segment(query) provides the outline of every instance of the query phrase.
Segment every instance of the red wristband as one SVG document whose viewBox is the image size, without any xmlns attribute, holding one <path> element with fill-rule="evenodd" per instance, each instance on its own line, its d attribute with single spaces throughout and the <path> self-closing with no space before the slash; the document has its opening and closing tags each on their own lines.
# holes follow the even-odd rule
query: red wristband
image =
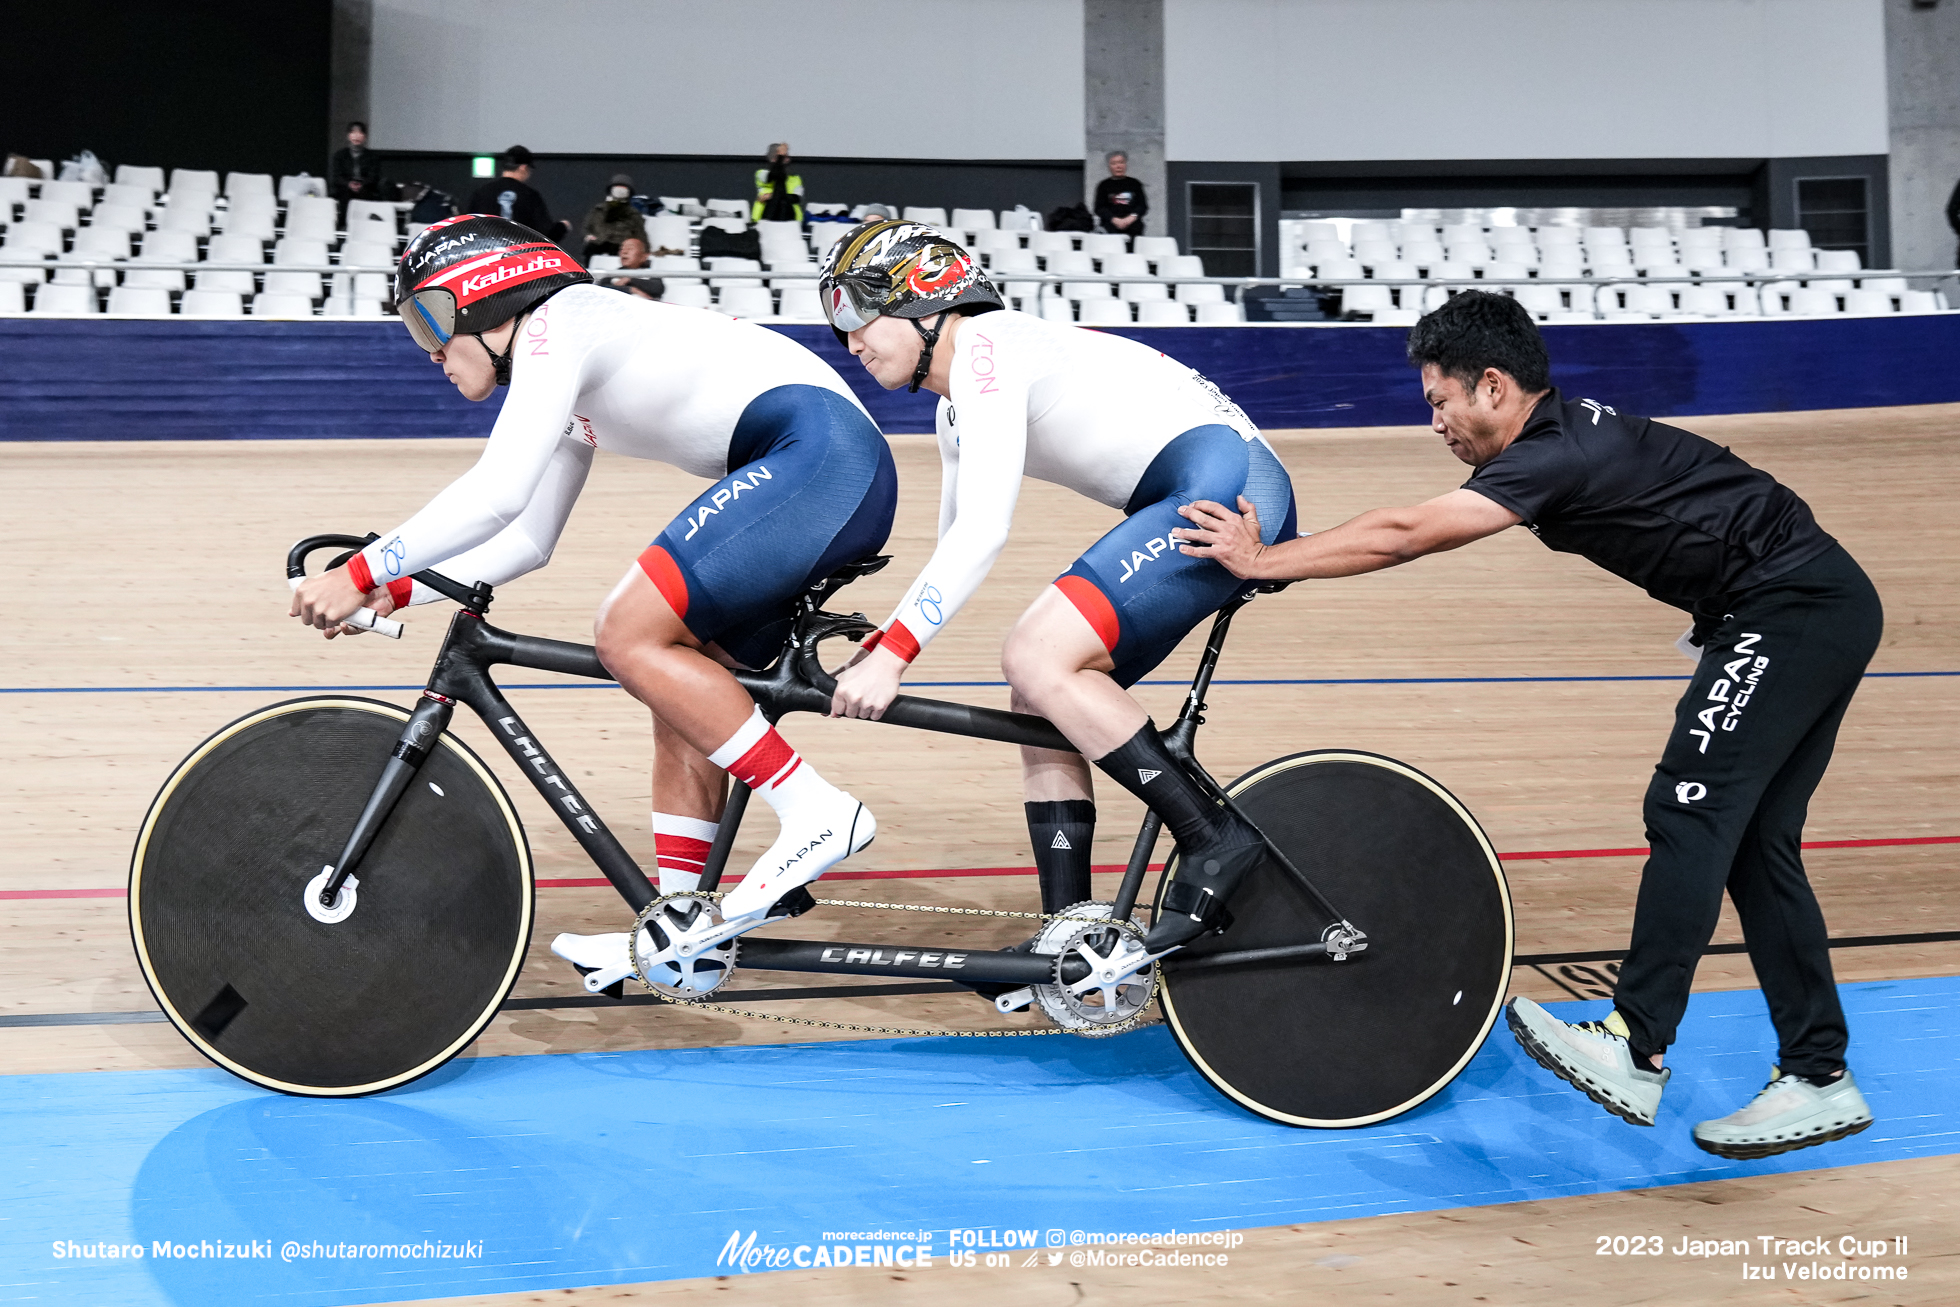
<svg viewBox="0 0 1960 1307">
<path fill-rule="evenodd" d="M 410 606 L 412 600 L 414 581 L 410 578 L 402 578 L 388 583 L 386 588 L 396 609 L 401 609 Z"/>
<path fill-rule="evenodd" d="M 868 653 L 878 648 L 885 638 L 886 633 L 880 629 L 874 631 L 861 642 L 861 650 Z"/>
<path fill-rule="evenodd" d="M 356 553 L 346 566 L 351 581 L 365 594 L 375 589 L 374 582 L 370 567 L 362 554 Z"/>
<path fill-rule="evenodd" d="M 908 664 L 916 658 L 920 651 L 920 644 L 901 621 L 894 620 L 890 627 L 884 634 L 882 646 Z"/>
</svg>

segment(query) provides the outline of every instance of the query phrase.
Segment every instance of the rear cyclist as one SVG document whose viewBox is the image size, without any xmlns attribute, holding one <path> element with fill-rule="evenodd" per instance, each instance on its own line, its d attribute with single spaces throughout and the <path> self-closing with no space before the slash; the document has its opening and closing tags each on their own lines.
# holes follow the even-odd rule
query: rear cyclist
<svg viewBox="0 0 1960 1307">
<path fill-rule="evenodd" d="M 610 673 L 654 714 L 653 823 L 662 893 L 694 889 L 725 802 L 727 772 L 759 791 L 779 815 L 781 835 L 724 903 L 726 917 L 762 920 L 780 897 L 870 842 L 876 827 L 870 811 L 820 777 L 767 722 L 727 665 L 764 666 L 782 647 L 796 595 L 843 564 L 875 552 L 888 538 L 896 500 L 896 472 L 887 442 L 835 371 L 807 349 L 770 330 L 713 313 L 618 295 L 591 285 L 585 271 L 535 232 L 497 216 L 466 215 L 429 227 L 408 245 L 396 275 L 397 308 L 415 341 L 471 401 L 507 385 L 510 391 L 479 462 L 408 520 L 340 567 L 301 585 L 291 611 L 332 637 L 359 606 L 382 612 L 441 597 L 409 580 L 414 572 L 435 567 L 465 583 L 504 583 L 547 562 L 599 449 L 668 463 L 715 482 L 658 535 L 605 600 L 596 619 L 597 654 Z M 560 937 L 554 950 L 612 980 L 632 971 L 623 934 Z"/>
<path fill-rule="evenodd" d="M 895 698 L 906 667 L 972 596 L 1004 546 L 1023 474 L 1068 487 L 1126 515 L 1034 601 L 1008 637 L 1002 658 L 1016 709 L 1047 716 L 1080 753 L 1023 749 L 1026 808 L 1046 913 L 1089 899 L 1094 808 L 1088 759 L 1161 816 L 1179 846 L 1181 871 L 1146 942 L 1153 953 L 1220 926 L 1225 899 L 1262 854 L 1260 835 L 1218 805 L 1179 764 L 1127 689 L 1161 662 L 1190 630 L 1250 587 L 1210 561 L 1182 556 L 1169 538 L 1181 505 L 1215 496 L 1212 487 L 1259 504 L 1273 541 L 1294 535 L 1292 488 L 1283 466 L 1242 411 L 1202 376 L 1143 344 L 1009 310 L 970 255 L 937 231 L 916 223 L 888 220 L 859 226 L 831 247 L 820 288 L 832 327 L 882 387 L 923 387 L 943 397 L 936 412 L 943 480 L 939 545 L 887 623 L 838 679 L 833 714 L 876 719 Z"/>
</svg>

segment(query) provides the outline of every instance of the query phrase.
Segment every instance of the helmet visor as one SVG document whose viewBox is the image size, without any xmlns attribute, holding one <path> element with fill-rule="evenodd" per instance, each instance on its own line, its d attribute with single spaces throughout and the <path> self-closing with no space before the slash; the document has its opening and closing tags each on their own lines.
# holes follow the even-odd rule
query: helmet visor
<svg viewBox="0 0 1960 1307">
<path fill-rule="evenodd" d="M 427 289 L 408 296 L 397 305 L 397 312 L 418 347 L 431 355 L 444 349 L 454 334 L 456 305 L 455 295 L 447 289 Z"/>
<path fill-rule="evenodd" d="M 829 280 L 821 297 L 827 320 L 835 329 L 847 333 L 858 330 L 883 313 L 889 294 L 889 277 L 881 273 L 855 272 Z"/>
</svg>

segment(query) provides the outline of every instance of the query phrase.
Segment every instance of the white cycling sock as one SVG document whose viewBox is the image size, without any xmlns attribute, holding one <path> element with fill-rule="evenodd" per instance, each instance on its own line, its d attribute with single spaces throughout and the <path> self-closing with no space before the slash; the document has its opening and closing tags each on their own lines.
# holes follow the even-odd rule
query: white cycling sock
<svg viewBox="0 0 1960 1307">
<path fill-rule="evenodd" d="M 779 817 L 797 806 L 832 799 L 840 792 L 795 751 L 767 721 L 758 706 L 743 726 L 710 756 L 709 761 L 748 785 L 771 805 Z"/>
<path fill-rule="evenodd" d="M 717 829 L 717 823 L 701 819 L 653 811 L 651 817 L 657 858 L 659 890 L 662 895 L 693 890 L 698 887 Z"/>
</svg>

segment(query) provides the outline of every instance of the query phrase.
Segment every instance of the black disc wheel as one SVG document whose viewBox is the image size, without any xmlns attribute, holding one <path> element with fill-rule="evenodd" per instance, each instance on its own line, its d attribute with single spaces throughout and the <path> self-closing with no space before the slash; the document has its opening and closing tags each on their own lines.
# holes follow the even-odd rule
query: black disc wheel
<svg viewBox="0 0 1960 1307">
<path fill-rule="evenodd" d="M 357 868 L 351 912 L 310 911 L 308 887 L 340 853 L 410 715 L 400 707 L 355 697 L 316 697 L 273 705 L 241 718 L 210 737 L 179 765 L 155 798 L 135 844 L 128 898 L 133 944 L 147 981 L 170 1022 L 211 1061 L 260 1086 L 299 1095 L 352 1096 L 388 1089 L 430 1072 L 463 1050 L 491 1020 L 515 982 L 532 930 L 533 870 L 521 823 L 503 788 L 479 758 L 448 733 L 439 738 Z"/>
<path fill-rule="evenodd" d="M 1348 1128 L 1397 1116 L 1436 1094 L 1465 1067 L 1491 1029 L 1506 993 L 1513 949 L 1513 910 L 1497 855 L 1469 812 L 1434 780 L 1393 759 L 1352 751 L 1314 751 L 1264 763 L 1227 787 L 1237 803 L 1334 907 L 1367 936 L 1367 947 L 1339 962 L 1323 956 L 1233 962 L 1219 955 L 1318 943 L 1330 920 L 1285 870 L 1269 857 L 1229 899 L 1233 922 L 1224 933 L 1202 936 L 1161 965 L 1162 1006 L 1175 1038 L 1198 1070 L 1217 1088 L 1257 1114 L 1299 1126 Z M 1178 873 L 1173 857 L 1157 897 Z"/>
</svg>

